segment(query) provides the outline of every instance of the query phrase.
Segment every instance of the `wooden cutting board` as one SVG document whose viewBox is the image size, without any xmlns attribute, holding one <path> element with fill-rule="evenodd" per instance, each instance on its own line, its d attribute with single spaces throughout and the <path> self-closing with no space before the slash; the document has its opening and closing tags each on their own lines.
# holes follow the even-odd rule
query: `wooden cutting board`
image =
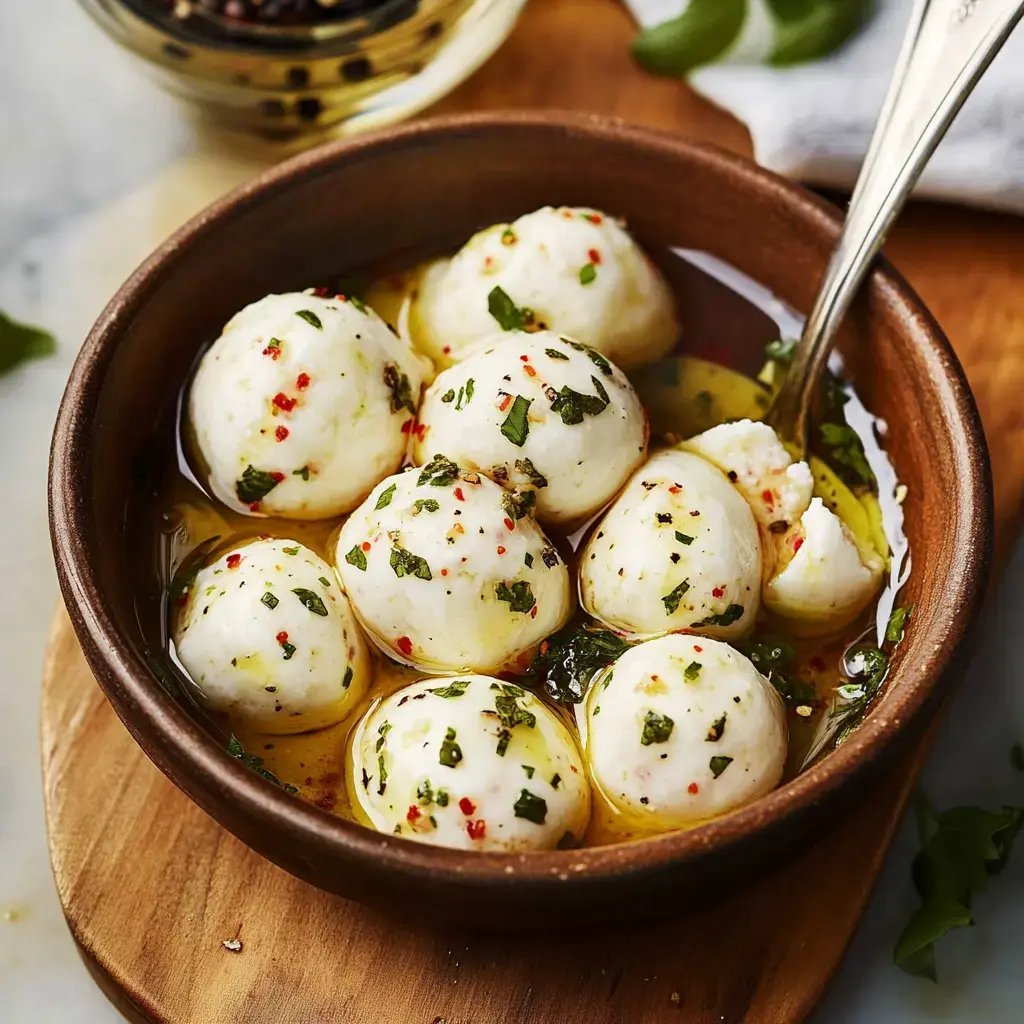
<svg viewBox="0 0 1024 1024">
<path fill-rule="evenodd" d="M 822 993 L 859 919 L 928 747 L 923 742 L 861 808 L 786 866 L 716 900 L 707 911 L 663 924 L 513 939 L 399 926 L 378 913 L 314 890 L 249 851 L 188 801 L 151 765 L 109 709 L 85 664 L 63 608 L 56 615 L 44 670 L 42 701 L 43 774 L 54 876 L 70 927 L 95 978 L 132 1020 L 192 1024 L 605 1024 L 659 1022 L 792 1022 L 804 1019 Z M 961 357 L 978 399 L 991 446 L 996 489 L 997 554 L 1005 558 L 1019 518 L 1024 482 L 1024 407 L 1017 397 L 1024 378 L 1024 221 L 933 205 L 920 205 L 905 215 L 887 252 L 935 311 Z M 507 107 L 562 107 L 609 113 L 710 141 L 749 155 L 750 141 L 742 126 L 679 83 L 649 78 L 630 64 L 627 48 L 633 29 L 617 0 L 533 0 L 513 37 L 492 62 L 441 105 L 445 111 Z"/>
</svg>

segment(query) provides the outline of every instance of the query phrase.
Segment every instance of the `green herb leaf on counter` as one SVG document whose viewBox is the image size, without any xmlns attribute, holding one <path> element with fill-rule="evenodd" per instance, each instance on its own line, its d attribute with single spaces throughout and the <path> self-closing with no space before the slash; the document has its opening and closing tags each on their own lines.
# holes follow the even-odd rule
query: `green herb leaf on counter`
<svg viewBox="0 0 1024 1024">
<path fill-rule="evenodd" d="M 52 334 L 39 327 L 21 323 L 12 319 L 0 312 L 0 375 L 6 374 L 24 362 L 47 357 L 55 353 L 57 348 L 56 341 Z"/>
<path fill-rule="evenodd" d="M 496 582 L 494 586 L 495 595 L 498 600 L 509 604 L 511 613 L 529 613 L 537 602 L 532 592 L 531 584 L 527 581 L 518 580 L 513 582 L 501 581 Z"/>
<path fill-rule="evenodd" d="M 595 675 L 615 662 L 632 645 L 608 630 L 591 630 L 568 627 L 553 634 L 542 643 L 529 672 L 542 681 L 545 691 L 555 700 L 565 704 L 574 704 L 582 701 Z"/>
<path fill-rule="evenodd" d="M 327 609 L 319 595 L 312 591 L 304 588 L 296 588 L 291 591 L 300 601 L 306 609 L 312 613 L 322 617 L 327 617 L 328 613 Z"/>
<path fill-rule="evenodd" d="M 678 77 L 722 57 L 739 38 L 747 13 L 747 0 L 691 0 L 682 14 L 675 18 L 641 32 L 632 44 L 632 55 L 642 67 L 653 73 Z"/>
<path fill-rule="evenodd" d="M 318 330 L 322 330 L 323 326 L 321 321 L 317 314 L 310 310 L 299 310 L 295 314 Z"/>
<path fill-rule="evenodd" d="M 228 741 L 227 750 L 231 756 L 241 761 L 243 765 L 274 784 L 280 787 L 289 793 L 294 794 L 298 793 L 298 789 L 294 786 L 283 782 L 274 774 L 263 767 L 264 759 L 246 752 L 238 738 L 231 734 Z"/>
<path fill-rule="evenodd" d="M 258 503 L 271 491 L 275 488 L 280 481 L 272 473 L 258 470 L 250 464 L 236 482 L 235 488 L 237 497 L 242 504 L 250 505 Z"/>
<path fill-rule="evenodd" d="M 1011 853 L 1014 841 L 1024 824 L 1024 808 L 1006 806 L 995 812 L 976 807 L 957 807 L 940 812 L 920 793 L 914 801 L 922 847 L 912 864 L 912 879 L 922 903 L 900 934 L 894 949 L 894 963 L 908 973 L 937 981 L 934 943 L 953 929 L 973 925 L 972 903 L 975 896 L 986 888 L 989 878 L 1004 868 Z"/>
<path fill-rule="evenodd" d="M 517 307 L 511 298 L 500 286 L 496 286 L 488 295 L 488 310 L 490 314 L 498 323 L 501 328 L 506 331 L 524 330 L 534 322 L 534 317 L 531 310 L 524 308 Z"/>
<path fill-rule="evenodd" d="M 823 423 L 819 428 L 823 443 L 831 449 L 831 456 L 835 462 L 851 471 L 856 481 L 870 485 L 874 480 L 874 476 L 865 456 L 861 440 L 853 428 L 845 424 Z"/>
<path fill-rule="evenodd" d="M 510 442 L 519 447 L 523 446 L 529 434 L 529 426 L 528 413 L 532 401 L 517 394 L 504 422 L 500 425 L 500 431 Z"/>
</svg>

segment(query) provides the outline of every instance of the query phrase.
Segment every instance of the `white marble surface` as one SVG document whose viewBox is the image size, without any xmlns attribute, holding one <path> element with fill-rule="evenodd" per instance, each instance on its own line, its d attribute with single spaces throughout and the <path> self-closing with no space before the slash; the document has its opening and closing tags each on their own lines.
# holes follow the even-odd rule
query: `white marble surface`
<svg viewBox="0 0 1024 1024">
<path fill-rule="evenodd" d="M 153 89 L 132 62 L 105 41 L 69 0 L 33 0 L 31 4 L 2 1 L 0 18 L 0 309 L 51 328 L 59 338 L 60 354 L 0 380 L 0 472 L 6 484 L 7 518 L 0 539 L 0 642 L 4 655 L 0 728 L 0 1011 L 3 1024 L 99 1024 L 119 1019 L 88 979 L 66 934 L 49 872 L 39 779 L 38 682 L 45 636 L 56 595 L 46 524 L 46 462 L 51 423 L 77 346 L 108 296 L 154 244 L 195 209 L 251 172 L 265 157 L 257 154 L 227 156 L 224 148 L 196 139 L 174 104 Z M 939 948 L 940 987 L 906 977 L 890 965 L 891 946 L 913 902 L 908 870 L 915 844 L 911 828 L 904 827 L 846 963 L 815 1019 L 820 1022 L 1007 1022 L 1019 1020 L 1024 978 L 1019 968 L 1018 938 L 1024 928 L 1024 854 L 1018 858 L 977 904 L 979 927 L 956 935 Z M 1024 779 L 1010 770 L 1007 753 L 1013 740 L 1024 737 L 1024 696 L 1016 685 L 1024 644 L 1019 625 L 1024 604 L 1024 552 L 1021 547 L 1004 581 L 1000 602 L 987 617 L 981 651 L 951 708 L 925 780 L 936 802 L 1024 802 Z M 49 47 L 45 64 L 34 47 L 45 31 Z"/>
</svg>

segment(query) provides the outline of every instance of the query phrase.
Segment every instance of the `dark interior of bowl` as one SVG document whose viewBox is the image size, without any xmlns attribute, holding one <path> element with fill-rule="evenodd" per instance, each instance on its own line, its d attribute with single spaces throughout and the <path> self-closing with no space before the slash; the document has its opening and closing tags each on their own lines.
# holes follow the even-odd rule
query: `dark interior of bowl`
<svg viewBox="0 0 1024 1024">
<path fill-rule="evenodd" d="M 212 815 L 260 852 L 317 886 L 370 902 L 401 904 L 410 900 L 458 917 L 501 889 L 515 906 L 501 923 L 537 922 L 537 909 L 567 908 L 593 916 L 635 912 L 651 893 L 685 900 L 717 876 L 749 866 L 807 839 L 857 788 L 911 730 L 949 675 L 977 603 L 988 551 L 990 519 L 987 461 L 974 407 L 949 346 L 911 293 L 887 270 L 877 272 L 845 330 L 842 348 L 864 403 L 890 425 L 884 443 L 908 489 L 906 529 L 916 565 L 905 598 L 915 604 L 914 627 L 900 650 L 888 690 L 861 727 L 839 750 L 768 798 L 690 832 L 618 846 L 527 856 L 462 854 L 377 835 L 293 800 L 243 768 L 169 697 L 146 667 L 126 540 L 125 510 L 135 474 L 148 472 L 156 425 L 176 398 L 199 350 L 239 308 L 267 293 L 301 289 L 332 274 L 408 267 L 419 255 L 446 250 L 480 227 L 549 204 L 589 205 L 626 218 L 632 232 L 660 263 L 671 245 L 708 251 L 757 279 L 799 311 L 808 309 L 836 233 L 837 216 L 826 204 L 744 162 L 670 138 L 589 119 L 459 118 L 400 129 L 380 137 L 316 151 L 271 172 L 197 218 L 135 274 L 101 318 L 80 357 L 58 421 L 51 486 L 54 542 L 64 595 L 90 662 L 114 707 L 155 762 Z M 690 336 L 709 338 L 715 330 L 714 302 L 703 301 Z M 725 351 L 745 342 L 743 326 L 723 318 L 720 339 Z"/>
</svg>

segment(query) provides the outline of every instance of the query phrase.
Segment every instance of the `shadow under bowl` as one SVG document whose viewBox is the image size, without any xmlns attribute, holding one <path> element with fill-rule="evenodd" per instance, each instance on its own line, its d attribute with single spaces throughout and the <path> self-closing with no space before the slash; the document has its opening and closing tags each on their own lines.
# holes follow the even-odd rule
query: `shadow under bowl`
<svg viewBox="0 0 1024 1024">
<path fill-rule="evenodd" d="M 511 928 L 632 916 L 693 902 L 722 882 L 751 875 L 796 846 L 805 846 L 874 780 L 924 724 L 956 673 L 987 577 L 992 519 L 988 457 L 975 405 L 951 347 L 912 291 L 884 261 L 874 271 L 845 327 L 841 345 L 858 392 L 889 427 L 883 441 L 909 491 L 903 510 L 915 566 L 904 599 L 915 604 L 913 624 L 897 653 L 886 690 L 861 725 L 840 747 L 797 778 L 749 806 L 686 832 L 599 848 L 523 855 L 476 854 L 432 847 L 367 830 L 295 799 L 247 769 L 163 690 L 144 658 L 146 643 L 136 616 L 124 517 L 134 468 L 185 380 L 198 350 L 236 310 L 260 297 L 373 265 L 397 269 L 424 252 L 444 250 L 481 227 L 548 204 L 588 205 L 623 216 L 640 242 L 654 255 L 676 246 L 708 251 L 758 280 L 799 311 L 808 309 L 839 230 L 840 214 L 821 199 L 741 159 L 673 137 L 586 115 L 510 113 L 435 119 L 311 151 L 264 174 L 201 213 L 152 255 L 117 293 L 89 335 L 72 372 L 53 437 L 50 486 L 51 530 L 61 589 L 89 664 L 118 715 L 155 764 L 216 820 L 261 854 L 315 886 L 352 899 L 397 909 L 415 907 L 420 920 L 454 919 Z"/>
</svg>

